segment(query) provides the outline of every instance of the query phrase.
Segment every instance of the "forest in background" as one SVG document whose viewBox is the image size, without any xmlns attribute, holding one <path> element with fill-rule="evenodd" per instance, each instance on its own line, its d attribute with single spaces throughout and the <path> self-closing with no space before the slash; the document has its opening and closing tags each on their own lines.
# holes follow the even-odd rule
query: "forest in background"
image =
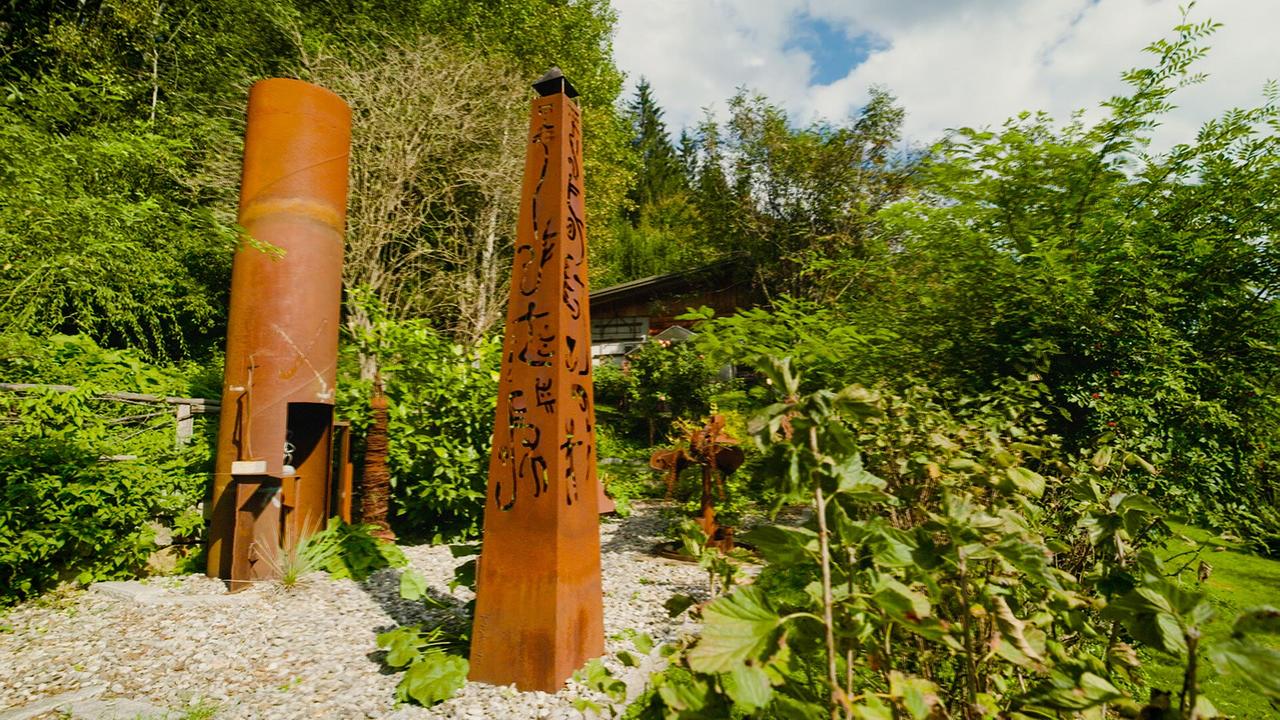
<svg viewBox="0 0 1280 720">
<path fill-rule="evenodd" d="M 0 382 L 74 384 L 76 391 L 0 392 L 0 604 L 28 599 L 60 584 L 198 568 L 213 428 L 202 415 L 190 443 L 175 446 L 171 409 L 106 399 L 108 392 L 219 398 L 224 334 L 246 90 L 258 77 L 295 76 L 337 90 L 354 112 L 338 412 L 363 432 L 375 369 L 387 384 L 395 528 L 406 538 L 458 542 L 479 535 L 529 84 L 553 63 L 582 91 L 594 287 L 729 259 L 765 304 L 727 317 L 690 307 L 698 337 L 680 344 L 645 343 L 625 368 L 597 368 L 599 455 L 631 461 L 599 468 L 618 503 L 663 491 L 639 460 L 717 412 L 748 449 L 720 513 L 726 523 L 749 511 L 807 504 L 813 514 L 802 526 L 765 525 L 750 537 L 766 567 L 752 584 L 686 526 L 672 525 L 710 572 L 701 636 L 677 641 L 628 718 L 730 717 L 969 718 L 1176 710 L 1184 718 L 1217 716 L 1202 683 L 1227 712 L 1249 717 L 1280 696 L 1280 649 L 1253 636 L 1276 635 L 1276 609 L 1248 610 L 1206 595 L 1204 570 L 1173 562 L 1208 546 L 1280 553 L 1280 253 L 1280 89 L 1261 87 L 1256 107 L 1229 109 L 1168 149 L 1152 150 L 1149 137 L 1197 74 L 1215 24 L 1187 18 L 1148 47 L 1148 64 L 1123 72 L 1127 91 L 1105 101 L 1098 120 L 1026 112 L 995 128 L 959 128 L 928 146 L 908 146 L 899 133 L 906 112 L 888 88 L 874 88 L 855 116 L 804 124 L 747 87 L 725 100 L 725 110 L 673 136 L 646 81 L 627 97 L 609 45 L 615 17 L 605 0 L 265 0 L 41 0 L 0 7 Z M 409 626 L 405 665 L 430 669 L 442 660 Z M 428 704 L 449 695 L 415 688 L 407 679 L 401 692 Z M 615 688 L 603 666 L 589 666 L 589 683 Z M 716 373 L 727 362 L 748 372 L 727 382 Z M 466 663 L 453 657 L 450 682 L 462 683 Z M 178 551 L 157 560 L 160 537 Z"/>
</svg>

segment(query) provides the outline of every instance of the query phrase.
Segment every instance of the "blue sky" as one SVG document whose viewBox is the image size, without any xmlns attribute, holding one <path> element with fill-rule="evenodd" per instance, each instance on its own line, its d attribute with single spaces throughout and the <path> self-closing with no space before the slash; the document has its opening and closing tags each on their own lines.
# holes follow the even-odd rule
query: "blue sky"
<svg viewBox="0 0 1280 720">
<path fill-rule="evenodd" d="M 857 33 L 818 17 L 802 14 L 794 20 L 793 31 L 784 45 L 784 50 L 798 50 L 807 54 L 812 61 L 808 83 L 818 85 L 828 85 L 847 76 L 851 71 L 868 59 L 873 51 L 887 49 L 887 42 L 871 33 Z"/>
<path fill-rule="evenodd" d="M 795 123 L 844 119 L 862 106 L 872 85 L 884 85 L 897 95 L 907 112 L 905 132 L 913 143 L 931 142 L 952 126 L 994 126 L 1023 110 L 1045 110 L 1062 119 L 1078 108 L 1096 116 L 1098 102 L 1123 89 L 1121 71 L 1147 61 L 1140 49 L 1168 32 L 1179 21 L 1181 0 L 612 0 L 619 17 L 614 40 L 617 63 L 628 76 L 628 89 L 643 75 L 649 80 L 674 132 L 698 121 L 706 108 L 722 118 L 726 100 L 741 86 L 763 93 L 786 109 Z M 1211 40 L 1211 54 L 1198 68 L 1210 74 L 1209 82 L 1181 91 L 1157 136 L 1158 145 L 1189 139 L 1201 122 L 1229 107 L 1259 104 L 1265 80 L 1280 79 L 1280 44 L 1275 39 L 1280 23 L 1280 0 L 1199 0 L 1191 17 L 1225 23 Z"/>
</svg>

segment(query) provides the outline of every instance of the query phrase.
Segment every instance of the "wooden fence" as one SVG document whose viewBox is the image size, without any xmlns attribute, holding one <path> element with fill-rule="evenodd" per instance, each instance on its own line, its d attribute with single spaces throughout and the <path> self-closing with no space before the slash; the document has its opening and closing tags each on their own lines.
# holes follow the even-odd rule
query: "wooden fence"
<svg viewBox="0 0 1280 720">
<path fill-rule="evenodd" d="M 220 412 L 220 400 L 199 398 L 169 397 L 137 393 L 120 392 L 95 394 L 94 398 L 132 404 L 172 405 L 175 424 L 175 446 L 180 447 L 189 442 L 194 432 L 194 414 L 215 414 Z M 63 385 L 0 383 L 0 390 L 8 390 L 16 393 L 59 392 L 71 392 L 77 390 L 75 386 Z"/>
</svg>

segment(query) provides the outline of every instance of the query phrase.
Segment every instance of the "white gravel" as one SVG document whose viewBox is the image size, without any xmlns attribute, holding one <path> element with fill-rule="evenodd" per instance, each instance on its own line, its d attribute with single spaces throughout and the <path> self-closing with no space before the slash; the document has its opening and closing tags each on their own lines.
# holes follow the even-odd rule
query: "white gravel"
<svg viewBox="0 0 1280 720">
<path fill-rule="evenodd" d="M 170 598 L 183 597 L 183 602 L 139 602 L 92 590 L 29 602 L 0 617 L 0 716 L 63 693 L 100 686 L 102 699 L 125 698 L 168 709 L 170 718 L 180 718 L 187 706 L 217 706 L 217 718 L 404 718 L 524 719 L 584 717 L 571 703 L 579 696 L 603 703 L 605 699 L 573 684 L 556 694 L 516 692 L 514 688 L 469 683 L 455 698 L 431 708 L 395 704 L 394 689 L 400 674 L 384 671 L 375 642 L 376 634 L 401 624 L 434 621 L 459 610 L 472 594 L 462 587 L 450 595 L 447 584 L 458 561 L 445 546 L 404 547 L 411 564 L 452 607 L 434 609 L 399 598 L 397 570 L 384 570 L 363 583 L 311 575 L 289 591 L 270 584 L 251 589 L 246 600 L 191 602 L 184 596 L 222 595 L 223 584 L 200 576 L 152 579 L 149 584 Z M 634 649 L 621 635 L 626 629 L 650 634 L 656 642 L 672 639 L 689 621 L 669 619 L 662 604 L 674 593 L 706 596 L 706 576 L 698 566 L 653 557 L 648 550 L 661 539 L 665 525 L 659 505 L 638 505 L 630 518 L 604 522 L 601 527 L 605 626 L 608 646 L 605 664 L 627 680 L 633 696 L 639 692 L 657 656 L 638 670 L 625 670 L 615 657 L 617 651 Z"/>
</svg>

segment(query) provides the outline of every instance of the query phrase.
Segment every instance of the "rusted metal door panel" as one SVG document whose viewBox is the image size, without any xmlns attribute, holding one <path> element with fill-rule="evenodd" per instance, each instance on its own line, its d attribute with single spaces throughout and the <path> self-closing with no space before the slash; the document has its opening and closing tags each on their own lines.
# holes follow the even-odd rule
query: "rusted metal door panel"
<svg viewBox="0 0 1280 720">
<path fill-rule="evenodd" d="M 239 476 L 232 488 L 236 512 L 234 520 L 234 545 L 245 549 L 233 558 L 231 590 L 236 591 L 246 588 L 253 582 L 272 579 L 279 564 L 278 550 L 280 529 L 283 518 L 282 490 L 279 479 L 262 476 Z"/>
<path fill-rule="evenodd" d="M 345 523 L 352 523 L 353 479 L 354 473 L 351 458 L 351 426 L 349 421 L 337 421 L 334 425 L 336 454 L 334 459 L 335 469 L 334 475 L 335 479 L 331 496 L 332 506 L 329 511 L 330 516 L 337 516 Z"/>
</svg>

